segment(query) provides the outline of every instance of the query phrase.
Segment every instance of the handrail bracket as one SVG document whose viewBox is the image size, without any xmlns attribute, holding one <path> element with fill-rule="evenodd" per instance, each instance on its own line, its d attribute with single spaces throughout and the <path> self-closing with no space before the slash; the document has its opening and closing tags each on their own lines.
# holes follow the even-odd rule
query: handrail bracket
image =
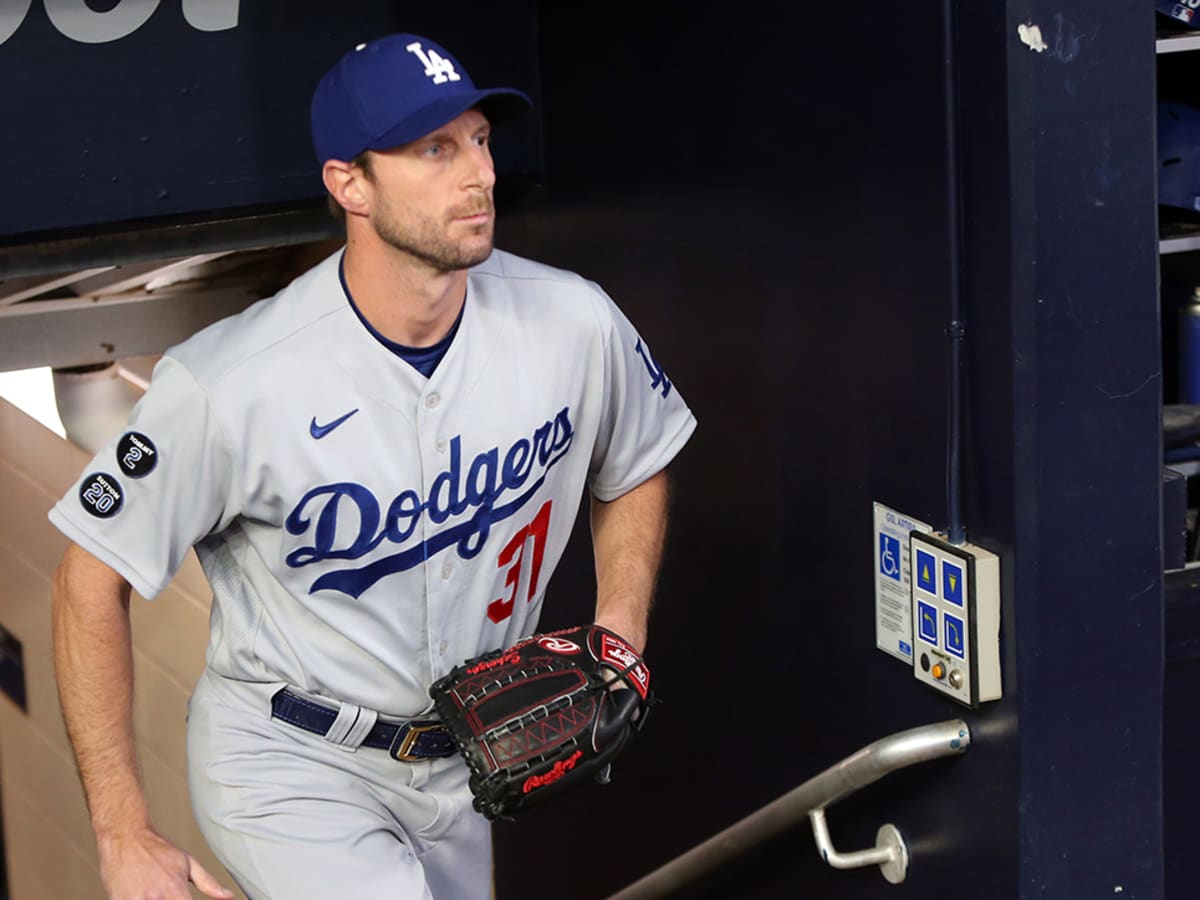
<svg viewBox="0 0 1200 900">
<path fill-rule="evenodd" d="M 875 848 L 842 854 L 833 847 L 826 820 L 824 808 L 810 810 L 809 815 L 817 847 L 823 859 L 831 866 L 838 869 L 847 869 L 878 865 L 884 877 L 889 883 L 898 884 L 904 881 L 907 874 L 909 859 L 907 846 L 899 830 L 893 824 L 886 824 L 877 831 Z"/>
</svg>

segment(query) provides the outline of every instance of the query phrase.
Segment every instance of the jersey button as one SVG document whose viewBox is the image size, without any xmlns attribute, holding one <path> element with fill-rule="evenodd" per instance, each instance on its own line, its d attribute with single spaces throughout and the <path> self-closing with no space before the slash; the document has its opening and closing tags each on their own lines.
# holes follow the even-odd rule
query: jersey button
<svg viewBox="0 0 1200 900">
<path fill-rule="evenodd" d="M 443 438 L 437 440 L 436 444 L 436 448 L 437 452 L 442 453 L 446 452 L 447 445 L 447 441 Z"/>
<path fill-rule="evenodd" d="M 451 562 L 447 561 L 444 565 L 441 573 L 443 580 L 449 580 L 453 574 L 454 568 Z"/>
<path fill-rule="evenodd" d="M 425 399 L 425 403 L 426 407 L 432 409 L 438 406 L 441 397 L 436 393 L 428 395 Z"/>
</svg>

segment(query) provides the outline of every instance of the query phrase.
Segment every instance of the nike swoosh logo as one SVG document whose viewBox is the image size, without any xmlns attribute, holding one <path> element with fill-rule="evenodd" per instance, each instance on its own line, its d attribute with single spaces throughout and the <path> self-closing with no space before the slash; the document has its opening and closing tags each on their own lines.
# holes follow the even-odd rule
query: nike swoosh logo
<svg viewBox="0 0 1200 900">
<path fill-rule="evenodd" d="M 319 425 L 314 415 L 309 429 L 311 437 L 318 440 L 326 436 L 358 412 L 357 408 L 324 425 Z"/>
</svg>

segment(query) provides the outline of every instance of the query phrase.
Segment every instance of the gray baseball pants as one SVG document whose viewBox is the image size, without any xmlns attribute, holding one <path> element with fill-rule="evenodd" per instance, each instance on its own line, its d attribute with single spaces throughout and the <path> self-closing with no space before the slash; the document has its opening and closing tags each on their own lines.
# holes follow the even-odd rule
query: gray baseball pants
<svg viewBox="0 0 1200 900">
<path fill-rule="evenodd" d="M 188 727 L 189 786 L 196 819 L 211 848 L 251 900 L 326 900 L 331 897 L 349 897 L 359 900 L 486 900 L 492 892 L 491 831 L 486 820 L 472 809 L 466 767 L 460 757 L 401 763 L 380 749 L 341 747 L 319 736 L 271 718 L 270 697 L 284 685 L 235 682 L 206 671 L 191 699 Z"/>
</svg>

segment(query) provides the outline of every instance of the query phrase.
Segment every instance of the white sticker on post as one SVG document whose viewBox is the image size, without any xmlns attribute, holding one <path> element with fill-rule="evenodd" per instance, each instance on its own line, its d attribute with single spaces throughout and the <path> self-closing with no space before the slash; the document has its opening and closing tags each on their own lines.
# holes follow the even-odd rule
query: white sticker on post
<svg viewBox="0 0 1200 900">
<path fill-rule="evenodd" d="M 932 534 L 933 528 L 928 524 L 906 516 L 875 501 L 874 506 L 874 546 L 876 647 L 908 663 L 912 664 L 911 583 L 909 534 L 913 529 Z"/>
</svg>

